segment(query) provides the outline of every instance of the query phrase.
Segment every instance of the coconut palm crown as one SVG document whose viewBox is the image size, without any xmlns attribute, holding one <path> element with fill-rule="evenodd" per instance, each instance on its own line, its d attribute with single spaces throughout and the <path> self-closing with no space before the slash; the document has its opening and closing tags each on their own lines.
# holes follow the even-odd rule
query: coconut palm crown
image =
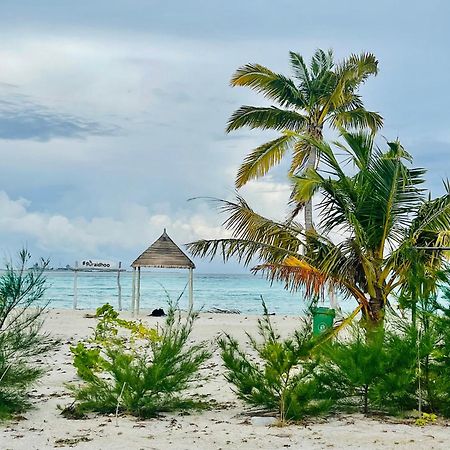
<svg viewBox="0 0 450 450">
<path fill-rule="evenodd" d="M 316 150 L 306 140 L 298 137 L 310 136 L 318 140 L 322 139 L 324 126 L 350 128 L 368 128 L 374 131 L 382 127 L 382 117 L 376 112 L 367 111 L 358 92 L 359 87 L 372 75 L 376 75 L 378 71 L 378 62 L 372 53 L 353 54 L 339 63 L 334 62 L 332 50 L 325 52 L 319 48 L 314 54 L 308 67 L 300 53 L 290 52 L 290 63 L 294 76 L 294 80 L 258 64 L 247 64 L 236 71 L 231 80 L 231 86 L 246 86 L 261 94 L 276 105 L 259 107 L 244 105 L 234 112 L 228 122 L 227 132 L 246 127 L 281 131 L 281 136 L 263 144 L 250 152 L 239 169 L 235 182 L 238 189 L 250 180 L 263 176 L 275 165 L 279 163 L 288 151 L 292 150 L 290 174 L 298 173 L 306 167 L 315 168 L 317 164 Z M 312 205 L 310 200 L 305 206 L 305 229 L 312 229 Z"/>
<path fill-rule="evenodd" d="M 317 191 L 323 195 L 317 206 L 321 228 L 306 233 L 301 226 L 292 221 L 276 222 L 260 216 L 239 196 L 236 202 L 220 201 L 221 208 L 228 216 L 224 224 L 232 233 L 232 239 L 201 240 L 188 245 L 193 255 L 213 257 L 218 254 L 225 260 L 234 257 L 248 266 L 256 258 L 261 263 L 252 270 L 263 271 L 270 278 L 284 281 L 288 287 L 294 290 L 301 288 L 309 300 L 325 295 L 330 287 L 339 290 L 343 296 L 355 298 L 369 324 L 383 324 L 384 311 L 390 296 L 404 287 L 410 280 L 409 273 L 413 264 L 420 262 L 430 275 L 443 266 L 448 255 L 444 250 L 421 250 L 423 246 L 444 247 L 450 244 L 450 185 L 444 182 L 446 193 L 438 198 L 427 197 L 423 187 L 425 169 L 408 167 L 411 158 L 399 142 L 389 142 L 385 151 L 375 145 L 373 134 L 365 132 L 349 132 L 341 130 L 344 144 L 335 141 L 335 147 L 345 154 L 344 162 L 339 161 L 330 144 L 308 137 L 308 144 L 315 147 L 323 161 L 322 169 L 310 167 L 302 175 L 294 177 L 293 195 L 298 202 L 308 201 Z M 351 175 L 343 171 L 349 162 L 352 166 Z M 301 251 L 305 245 L 307 252 Z"/>
</svg>

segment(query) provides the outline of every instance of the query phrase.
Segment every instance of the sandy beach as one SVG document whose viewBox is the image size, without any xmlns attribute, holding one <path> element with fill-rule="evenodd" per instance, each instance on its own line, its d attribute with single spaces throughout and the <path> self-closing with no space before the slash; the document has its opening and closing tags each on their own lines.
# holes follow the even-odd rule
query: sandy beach
<svg viewBox="0 0 450 450">
<path fill-rule="evenodd" d="M 208 378 L 198 390 L 198 394 L 206 394 L 220 404 L 216 410 L 192 413 L 188 416 L 176 413 L 165 414 L 158 418 L 142 421 L 132 417 L 109 417 L 93 414 L 86 420 L 70 420 L 60 415 L 58 405 L 65 406 L 72 402 L 64 383 L 78 380 L 71 362 L 70 345 L 90 334 L 90 328 L 95 325 L 95 319 L 84 317 L 88 311 L 49 310 L 46 317 L 45 330 L 61 340 L 61 344 L 41 363 L 48 367 L 49 371 L 31 393 L 34 409 L 26 413 L 21 420 L 1 425 L 1 449 L 38 449 L 57 448 L 98 449 L 265 449 L 322 449 L 331 448 L 342 449 L 447 449 L 449 440 L 449 423 L 434 424 L 422 428 L 391 419 L 366 418 L 362 415 L 349 415 L 312 420 L 306 423 L 289 425 L 283 428 L 268 426 L 264 423 L 265 419 L 255 418 L 244 404 L 238 400 L 223 377 L 219 353 L 212 341 L 224 330 L 228 331 L 242 342 L 246 341 L 245 330 L 254 333 L 256 329 L 257 316 L 202 313 L 195 326 L 192 338 L 196 341 L 209 340 L 215 352 L 204 371 Z M 300 323 L 295 317 L 276 316 L 272 319 L 284 336 L 289 333 Z M 155 324 L 162 319 L 147 317 L 143 311 L 141 318 L 151 324 Z"/>
</svg>

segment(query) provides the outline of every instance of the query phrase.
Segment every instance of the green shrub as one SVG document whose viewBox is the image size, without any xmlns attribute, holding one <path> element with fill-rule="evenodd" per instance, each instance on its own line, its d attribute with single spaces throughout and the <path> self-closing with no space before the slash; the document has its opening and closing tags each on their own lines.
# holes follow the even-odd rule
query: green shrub
<svg viewBox="0 0 450 450">
<path fill-rule="evenodd" d="M 436 422 L 437 416 L 434 414 L 422 413 L 419 418 L 418 417 L 415 421 L 415 425 L 417 426 L 421 426 L 421 427 L 432 424 Z"/>
<path fill-rule="evenodd" d="M 450 310 L 449 306 L 450 296 L 449 282 L 450 272 L 448 268 L 443 271 L 439 272 L 434 275 L 440 281 L 439 286 L 443 297 L 438 298 L 437 293 L 423 288 L 413 300 L 406 296 L 406 306 L 411 312 L 413 325 L 411 329 L 416 330 L 417 338 L 415 344 L 417 348 L 417 389 L 419 401 L 417 407 L 418 411 L 440 414 L 450 418 Z"/>
<path fill-rule="evenodd" d="M 417 335 L 413 328 L 398 329 L 394 332 L 381 329 L 377 332 L 371 332 L 369 337 L 364 329 L 355 325 L 352 330 L 350 339 L 338 339 L 322 348 L 320 370 L 316 371 L 316 375 L 318 382 L 331 398 L 339 399 L 336 406 L 345 409 L 359 409 L 366 414 L 374 410 L 383 412 L 396 413 L 417 408 L 416 380 L 417 376 Z"/>
<path fill-rule="evenodd" d="M 31 386 L 37 381 L 44 371 L 33 363 L 33 359 L 48 352 L 54 344 L 50 339 L 48 335 L 41 332 L 43 307 L 42 300 L 45 290 L 45 279 L 43 272 L 48 263 L 44 262 L 39 266 L 27 271 L 26 266 L 30 260 L 30 254 L 24 250 L 20 254 L 20 264 L 16 269 L 12 264 L 8 264 L 4 273 L 0 278 L 0 419 L 8 418 L 29 408 L 28 392 Z"/>
<path fill-rule="evenodd" d="M 319 398 L 318 393 L 320 389 L 313 374 L 315 365 L 310 357 L 317 343 L 312 337 L 310 324 L 306 324 L 303 328 L 288 339 L 282 340 L 272 326 L 264 303 L 264 317 L 258 321 L 258 331 L 262 342 L 258 343 L 255 338 L 247 334 L 252 348 L 256 354 L 254 358 L 239 347 L 238 342 L 227 333 L 219 340 L 222 358 L 226 369 L 225 379 L 234 385 L 236 394 L 243 400 L 254 407 L 258 407 L 271 411 L 277 412 L 282 423 L 286 420 L 298 420 L 310 415 L 316 415 L 328 410 L 332 403 L 330 398 Z"/>
<path fill-rule="evenodd" d="M 422 361 L 421 372 L 426 399 L 426 406 L 431 411 L 439 413 L 446 417 L 450 417 L 450 310 L 444 302 L 450 300 L 450 289 L 444 289 L 444 298 L 439 306 L 433 314 L 429 314 L 427 318 L 430 323 L 428 325 L 427 335 L 431 335 L 430 343 L 425 349 L 425 356 Z"/>
<path fill-rule="evenodd" d="M 110 413 L 121 411 L 141 417 L 151 417 L 159 412 L 200 406 L 199 402 L 183 398 L 179 395 L 195 380 L 199 378 L 199 368 L 211 356 L 204 343 L 192 345 L 187 343 L 197 314 L 190 311 L 184 320 L 180 312 L 170 305 L 164 326 L 157 330 L 146 327 L 139 322 L 122 320 L 110 305 L 105 305 L 97 310 L 99 320 L 92 339 L 82 342 L 71 348 L 77 373 L 84 382 L 81 386 L 70 386 L 77 402 L 76 411 L 80 413 L 91 411 Z"/>
</svg>

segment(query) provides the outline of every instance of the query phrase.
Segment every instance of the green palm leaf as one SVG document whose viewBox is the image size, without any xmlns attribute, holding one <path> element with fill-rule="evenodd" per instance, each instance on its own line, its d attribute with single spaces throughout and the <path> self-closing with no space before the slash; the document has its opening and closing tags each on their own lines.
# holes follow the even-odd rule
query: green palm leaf
<svg viewBox="0 0 450 450">
<path fill-rule="evenodd" d="M 294 222 L 282 223 L 268 219 L 253 211 L 241 196 L 237 196 L 235 202 L 217 199 L 210 199 L 218 206 L 219 212 L 228 216 L 223 224 L 226 229 L 232 232 L 233 238 L 229 239 L 207 240 L 201 240 L 187 245 L 190 252 L 195 256 L 208 257 L 212 258 L 219 254 L 225 261 L 233 257 L 247 265 L 256 257 L 263 259 L 274 259 L 281 261 L 287 256 L 297 254 L 302 244 L 302 227 Z"/>
<path fill-rule="evenodd" d="M 261 93 L 267 98 L 276 102 L 282 106 L 290 105 L 296 107 L 303 107 L 305 103 L 303 96 L 292 81 L 288 78 L 280 74 L 278 74 L 263 66 L 258 64 L 247 64 L 237 70 L 231 79 L 231 86 L 244 86 L 249 87 L 257 92 Z"/>
<path fill-rule="evenodd" d="M 383 123 L 383 119 L 379 113 L 365 110 L 364 108 L 356 108 L 347 111 L 343 110 L 334 112 L 330 119 L 331 123 L 335 128 L 354 129 L 356 130 L 361 129 L 369 129 L 374 132 L 382 127 Z"/>
<path fill-rule="evenodd" d="M 294 142 L 295 134 L 286 132 L 280 137 L 264 144 L 258 147 L 249 154 L 245 159 L 243 163 L 240 167 L 236 179 L 236 187 L 241 187 L 249 181 L 263 176 L 274 166 L 279 164 L 286 152 Z"/>
<path fill-rule="evenodd" d="M 274 106 L 264 107 L 257 107 L 244 105 L 234 112 L 228 121 L 227 132 L 239 129 L 244 127 L 264 129 L 272 129 L 282 131 L 287 129 L 292 130 L 300 130 L 304 128 L 307 122 L 306 117 L 295 111 L 281 109 Z"/>
<path fill-rule="evenodd" d="M 291 65 L 295 75 L 304 87 L 307 88 L 304 90 L 308 92 L 311 84 L 311 80 L 308 68 L 303 58 L 300 54 L 293 52 L 289 52 Z"/>
</svg>

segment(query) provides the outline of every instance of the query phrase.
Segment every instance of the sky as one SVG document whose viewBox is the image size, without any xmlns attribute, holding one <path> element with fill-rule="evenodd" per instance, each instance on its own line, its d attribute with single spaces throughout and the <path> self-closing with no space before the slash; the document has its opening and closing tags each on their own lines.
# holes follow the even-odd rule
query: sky
<svg viewBox="0 0 450 450">
<path fill-rule="evenodd" d="M 52 266 L 62 266 L 86 258 L 121 260 L 126 267 L 167 228 L 169 235 L 180 245 L 198 239 L 226 236 L 217 211 L 203 200 L 187 201 L 194 197 L 233 198 L 235 173 L 245 154 L 277 133 L 246 130 L 225 134 L 226 119 L 242 104 L 265 105 L 264 99 L 245 88 L 231 88 L 228 81 L 235 70 L 246 63 L 260 63 L 289 76 L 288 51 L 297 51 L 309 59 L 316 48 L 333 49 L 337 59 L 363 51 L 374 52 L 379 61 L 380 75 L 370 79 L 361 91 L 367 108 L 381 113 L 386 121 L 379 140 L 399 138 L 418 164 L 429 169 L 427 186 L 436 196 L 443 192 L 441 179 L 449 177 L 450 134 L 449 89 L 450 3 L 446 1 L 330 1 L 202 0 L 175 1 L 127 0 L 1 0 L 0 13 L 0 257 L 11 258 L 25 245 L 34 256 L 50 258 Z M 284 218 L 290 187 L 283 166 L 243 188 L 241 193 L 258 212 L 279 219 Z M 242 272 L 239 264 L 195 259 L 200 272 Z"/>
</svg>

